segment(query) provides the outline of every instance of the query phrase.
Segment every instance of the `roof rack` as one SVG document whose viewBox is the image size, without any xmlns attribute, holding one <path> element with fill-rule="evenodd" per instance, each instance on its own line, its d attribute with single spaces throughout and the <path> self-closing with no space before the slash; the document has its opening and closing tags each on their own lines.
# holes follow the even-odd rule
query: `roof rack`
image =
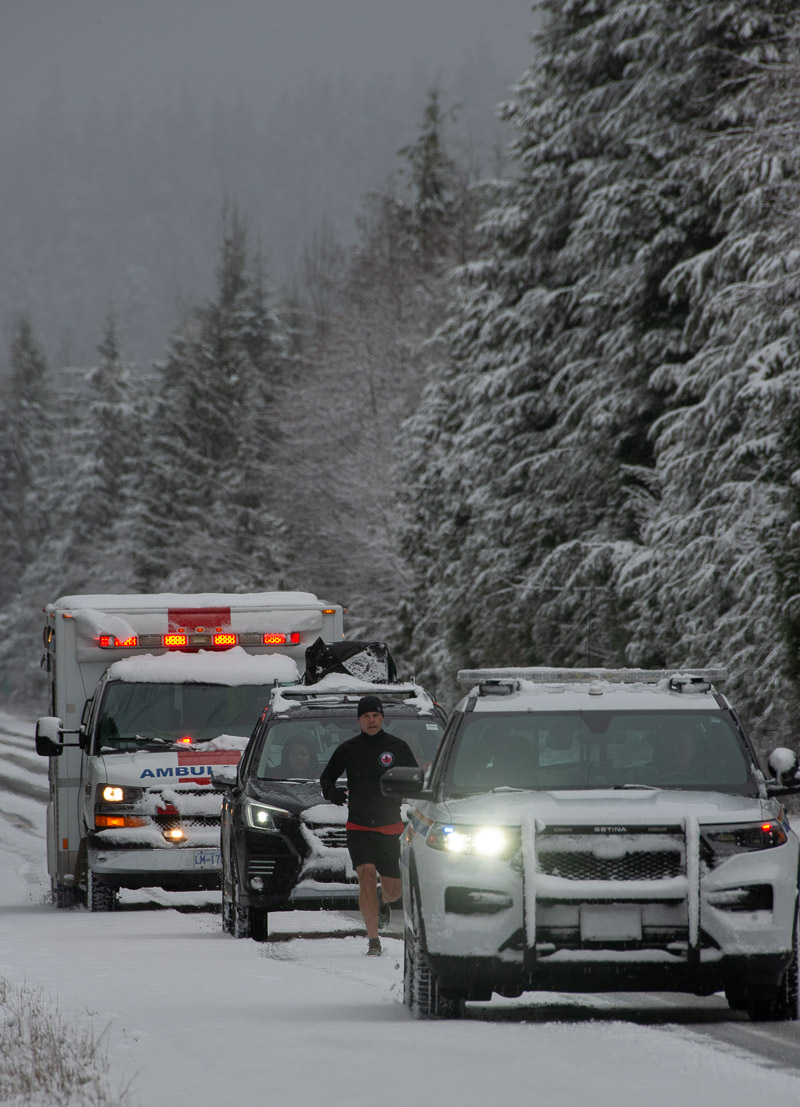
<svg viewBox="0 0 800 1107">
<path fill-rule="evenodd" d="M 579 683 L 603 680 L 613 683 L 644 683 L 655 684 L 667 680 L 673 690 L 700 690 L 699 683 L 709 684 L 726 680 L 728 675 L 725 669 L 717 668 L 701 669 L 697 668 L 681 669 L 677 668 L 656 670 L 641 669 L 570 668 L 524 667 L 510 667 L 507 668 L 467 669 L 458 671 L 457 678 L 459 683 L 472 685 L 488 682 L 502 682 L 523 680 L 538 683 Z"/>
<path fill-rule="evenodd" d="M 399 697 L 407 698 L 411 695 L 418 695 L 422 690 L 418 685 L 410 683 L 376 684 L 369 683 L 360 688 L 355 688 L 351 686 L 329 684 L 324 687 L 302 685 L 282 686 L 280 692 L 281 697 L 302 700 L 308 700 L 316 698 L 329 698 L 333 697 L 351 699 L 355 701 L 366 695 L 373 695 L 384 698 Z"/>
</svg>

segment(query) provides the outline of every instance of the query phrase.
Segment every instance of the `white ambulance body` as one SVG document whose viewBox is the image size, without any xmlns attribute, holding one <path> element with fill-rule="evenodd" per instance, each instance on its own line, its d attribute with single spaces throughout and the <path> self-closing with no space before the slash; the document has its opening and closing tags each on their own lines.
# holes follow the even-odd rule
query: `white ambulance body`
<svg viewBox="0 0 800 1107">
<path fill-rule="evenodd" d="M 318 638 L 331 643 L 343 637 L 343 609 L 302 591 L 244 594 L 85 595 L 64 597 L 46 607 L 45 644 L 50 690 L 50 715 L 37 723 L 37 751 L 50 758 L 47 834 L 48 865 L 55 905 L 65 907 L 84 901 L 91 910 L 112 910 L 119 888 L 199 889 L 219 886 L 221 866 L 219 836 L 220 798 L 209 786 L 213 766 L 236 764 L 274 685 L 296 683 L 307 647 Z"/>
</svg>

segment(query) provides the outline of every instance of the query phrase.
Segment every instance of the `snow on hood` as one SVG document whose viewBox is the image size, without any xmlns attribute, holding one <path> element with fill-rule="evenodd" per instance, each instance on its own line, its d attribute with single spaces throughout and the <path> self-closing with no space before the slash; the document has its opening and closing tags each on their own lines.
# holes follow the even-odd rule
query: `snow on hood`
<svg viewBox="0 0 800 1107">
<path fill-rule="evenodd" d="M 222 765 L 236 766 L 241 756 L 241 748 L 211 749 L 212 742 L 190 748 L 174 748 L 162 751 L 145 750 L 129 752 L 104 753 L 101 764 L 95 766 L 96 783 L 106 782 L 117 785 L 150 788 L 190 788 L 210 786 L 212 776 L 215 769 Z M 107 781 L 99 780 L 104 775 Z"/>
<path fill-rule="evenodd" d="M 202 651 L 195 653 L 173 653 L 162 655 L 147 654 L 121 659 L 111 664 L 108 670 L 108 679 L 129 682 L 172 683 L 210 683 L 230 686 L 249 685 L 271 685 L 276 681 L 282 684 L 294 684 L 300 676 L 294 659 L 279 654 L 254 656 L 237 646 L 224 652 Z"/>
<path fill-rule="evenodd" d="M 523 816 L 532 814 L 545 823 L 618 825 L 640 825 L 677 824 L 688 815 L 706 822 L 722 821 L 729 822 L 759 820 L 765 815 L 759 798 L 720 793 L 649 789 L 585 790 L 541 792 L 520 792 L 509 789 L 449 800 L 448 806 L 453 821 L 465 820 L 476 821 L 497 820 L 506 825 L 517 825 Z"/>
</svg>

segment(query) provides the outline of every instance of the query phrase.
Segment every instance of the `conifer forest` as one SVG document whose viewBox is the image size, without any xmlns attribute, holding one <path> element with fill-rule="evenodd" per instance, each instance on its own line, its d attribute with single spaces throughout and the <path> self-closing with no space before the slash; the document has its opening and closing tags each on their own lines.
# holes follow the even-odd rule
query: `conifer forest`
<svg viewBox="0 0 800 1107">
<path fill-rule="evenodd" d="M 494 164 L 477 165 L 450 139 L 451 107 L 433 86 L 385 188 L 364 194 L 354 240 L 343 244 L 324 223 L 309 231 L 301 274 L 290 283 L 276 279 L 243 204 L 221 199 L 212 294 L 178 312 L 162 357 L 145 364 L 130 357 L 113 307 L 96 336 L 91 365 L 58 364 L 45 354 L 32 309 L 4 318 L 7 345 L 0 353 L 0 679 L 4 701 L 38 709 L 44 702 L 39 664 L 42 606 L 61 595 L 86 592 L 310 591 L 348 608 L 347 634 L 387 640 L 403 674 L 412 673 L 452 707 L 458 668 L 484 666 L 725 667 L 729 693 L 761 748 L 798 744 L 800 696 L 800 9 L 794 0 L 538 0 L 529 63 L 499 109 L 505 148 Z"/>
</svg>

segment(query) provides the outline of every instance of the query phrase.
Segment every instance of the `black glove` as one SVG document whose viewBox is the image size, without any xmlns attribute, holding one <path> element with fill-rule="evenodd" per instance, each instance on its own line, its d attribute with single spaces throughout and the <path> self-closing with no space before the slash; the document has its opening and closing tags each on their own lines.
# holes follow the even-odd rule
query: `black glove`
<svg viewBox="0 0 800 1107">
<path fill-rule="evenodd" d="M 330 802 L 338 806 L 342 806 L 346 804 L 347 800 L 347 793 L 346 789 L 339 787 L 329 787 L 324 793 L 324 797 Z"/>
</svg>

